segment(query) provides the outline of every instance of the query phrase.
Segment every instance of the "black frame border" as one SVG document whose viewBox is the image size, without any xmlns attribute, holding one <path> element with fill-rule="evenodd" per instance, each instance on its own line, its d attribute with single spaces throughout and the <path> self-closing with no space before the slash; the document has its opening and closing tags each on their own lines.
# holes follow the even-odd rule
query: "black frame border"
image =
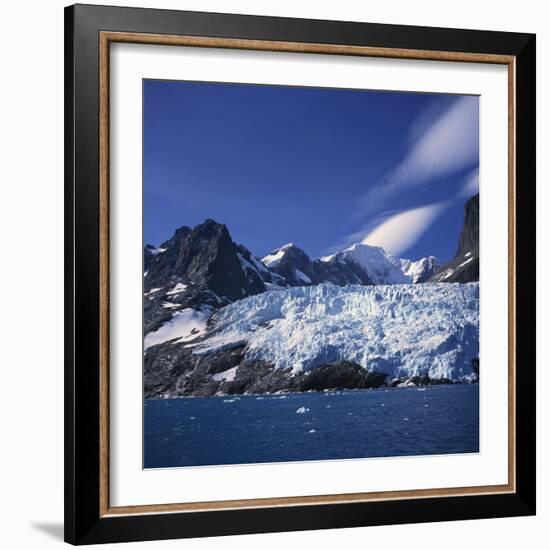
<svg viewBox="0 0 550 550">
<path fill-rule="evenodd" d="M 65 541 L 74 544 L 121 542 L 256 533 L 534 515 L 536 506 L 535 379 L 535 222 L 536 54 L 535 35 L 529 34 L 283 18 L 89 5 L 74 5 L 65 9 Z M 516 68 L 515 104 L 516 110 L 516 357 L 522 360 L 516 380 L 516 493 L 278 507 L 100 517 L 99 490 L 100 454 L 99 345 L 99 31 L 198 36 L 439 51 L 514 55 Z"/>
</svg>

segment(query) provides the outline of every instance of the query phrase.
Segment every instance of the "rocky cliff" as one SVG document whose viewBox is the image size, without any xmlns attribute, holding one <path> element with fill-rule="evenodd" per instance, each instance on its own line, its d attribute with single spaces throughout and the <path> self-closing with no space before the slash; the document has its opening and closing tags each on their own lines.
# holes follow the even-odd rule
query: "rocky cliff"
<svg viewBox="0 0 550 550">
<path fill-rule="evenodd" d="M 468 282 L 479 281 L 479 194 L 468 200 L 464 207 L 464 218 L 463 227 L 459 239 L 457 250 L 453 259 L 442 266 L 433 276 L 429 278 L 429 282 L 457 282 L 464 283 Z"/>
</svg>

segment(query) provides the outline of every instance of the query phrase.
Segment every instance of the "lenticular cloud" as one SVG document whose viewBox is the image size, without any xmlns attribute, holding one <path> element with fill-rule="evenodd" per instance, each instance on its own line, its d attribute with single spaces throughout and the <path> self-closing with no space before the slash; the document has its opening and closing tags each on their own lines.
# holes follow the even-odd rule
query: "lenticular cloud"
<svg viewBox="0 0 550 550">
<path fill-rule="evenodd" d="M 474 96 L 464 96 L 459 98 L 445 111 L 432 121 L 406 154 L 400 164 L 362 197 L 363 214 L 367 215 L 380 209 L 390 199 L 398 193 L 450 174 L 473 167 L 479 162 L 479 115 L 478 98 Z"/>
<path fill-rule="evenodd" d="M 374 246 L 380 246 L 389 254 L 393 256 L 398 256 L 416 243 L 417 241 L 443 211 L 447 205 L 445 202 L 441 202 L 401 212 L 385 220 L 380 224 L 363 239 L 362 243 Z"/>
</svg>

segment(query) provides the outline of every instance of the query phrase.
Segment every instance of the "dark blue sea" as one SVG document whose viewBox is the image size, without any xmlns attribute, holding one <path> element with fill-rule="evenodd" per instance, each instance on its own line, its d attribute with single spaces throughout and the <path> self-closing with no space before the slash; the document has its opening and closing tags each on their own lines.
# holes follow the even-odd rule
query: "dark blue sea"
<svg viewBox="0 0 550 550">
<path fill-rule="evenodd" d="M 144 467 L 151 468 L 256 463 L 462 453 L 479 452 L 479 386 L 475 384 L 298 394 L 145 400 L 144 409 Z"/>
</svg>

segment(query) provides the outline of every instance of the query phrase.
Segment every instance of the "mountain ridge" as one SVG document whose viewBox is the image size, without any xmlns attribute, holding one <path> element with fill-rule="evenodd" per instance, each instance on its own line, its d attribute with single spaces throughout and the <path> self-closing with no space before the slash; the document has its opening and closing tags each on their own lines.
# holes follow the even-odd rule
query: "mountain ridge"
<svg viewBox="0 0 550 550">
<path fill-rule="evenodd" d="M 261 259 L 252 254 L 245 246 L 234 242 L 227 227 L 209 218 L 194 227 L 183 226 L 175 230 L 172 236 L 157 247 L 149 244 L 144 247 L 143 258 L 144 269 L 143 328 L 148 347 L 171 338 L 189 341 L 204 331 L 212 313 L 241 299 L 274 290 L 331 283 L 337 286 L 395 284 L 428 284 L 436 282 L 468 282 L 478 280 L 478 200 L 476 195 L 465 204 L 464 225 L 458 240 L 456 257 L 440 267 L 435 257 L 430 256 L 414 261 L 387 255 L 382 248 L 358 243 L 328 256 L 313 260 L 295 244 L 289 243 L 272 251 Z"/>
<path fill-rule="evenodd" d="M 440 267 L 433 255 L 414 261 L 387 255 L 382 248 L 358 243 L 328 256 L 313 260 L 295 244 L 289 242 L 260 259 L 243 245 L 234 242 L 226 226 L 209 218 L 195 227 L 181 226 L 161 246 L 145 245 L 143 253 L 144 279 L 143 311 L 144 357 L 144 389 L 146 397 L 319 390 L 335 387 L 360 388 L 399 384 L 449 383 L 453 380 L 477 381 L 474 363 L 477 359 L 475 316 L 478 307 L 479 217 L 478 197 L 473 197 L 464 206 L 464 222 L 454 259 Z M 439 320 L 447 327 L 445 334 L 435 333 L 433 313 L 436 302 Z M 470 282 L 478 286 L 440 284 L 452 282 Z M 398 323 L 392 323 L 397 313 L 402 320 Z M 249 323 L 242 333 L 237 332 L 243 324 Z M 311 317 L 311 326 L 302 322 Z M 311 378 L 311 367 L 317 372 Z"/>
</svg>

